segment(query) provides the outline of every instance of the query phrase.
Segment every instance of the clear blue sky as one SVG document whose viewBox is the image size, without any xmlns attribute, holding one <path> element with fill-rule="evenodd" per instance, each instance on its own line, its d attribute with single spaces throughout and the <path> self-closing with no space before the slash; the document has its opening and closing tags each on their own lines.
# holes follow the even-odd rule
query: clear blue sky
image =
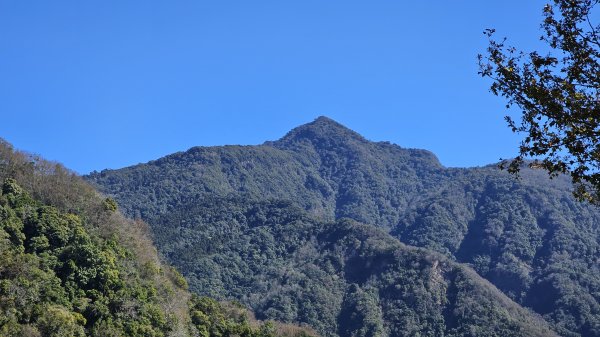
<svg viewBox="0 0 600 337">
<path fill-rule="evenodd" d="M 200 145 L 257 144 L 283 136 L 288 130 L 324 114 L 374 140 L 387 140 L 405 147 L 424 148 L 435 152 L 445 166 L 479 166 L 515 155 L 519 137 L 512 135 L 504 123 L 504 102 L 488 93 L 488 82 L 477 75 L 476 55 L 486 49 L 483 28 L 493 27 L 517 45 L 527 49 L 536 48 L 543 1 L 502 0 L 490 1 L 340 1 L 305 0 L 291 1 L 107 1 L 46 1 L 0 0 L 0 136 L 20 148 L 60 162 L 80 173 L 127 166 Z"/>
</svg>

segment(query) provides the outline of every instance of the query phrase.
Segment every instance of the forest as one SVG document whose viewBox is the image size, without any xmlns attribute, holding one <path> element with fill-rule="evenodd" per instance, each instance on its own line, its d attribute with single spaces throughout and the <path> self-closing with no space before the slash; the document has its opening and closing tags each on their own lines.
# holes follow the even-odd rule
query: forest
<svg viewBox="0 0 600 337">
<path fill-rule="evenodd" d="M 0 174 L 0 337 L 596 337 L 600 335 L 600 0 L 553 0 L 546 2 L 424 2 L 268 1 L 264 2 L 158 1 L 110 1 L 48 2 L 0 1 L 0 137 Z M 328 114 L 359 132 L 315 112 Z"/>
<path fill-rule="evenodd" d="M 146 163 L 117 170 L 90 173 L 85 179 L 117 201 L 127 216 L 149 222 L 159 253 L 182 272 L 194 292 L 223 300 L 236 300 L 253 309 L 259 318 L 309 324 L 324 336 L 390 336 L 415 334 L 452 336 L 461 324 L 452 307 L 484 302 L 460 298 L 462 277 L 488 295 L 506 298 L 498 302 L 514 308 L 513 302 L 530 313 L 518 317 L 540 317 L 560 336 L 600 336 L 599 212 L 594 206 L 574 200 L 569 179 L 563 175 L 550 180 L 546 173 L 524 167 L 518 179 L 492 165 L 468 169 L 443 167 L 430 151 L 403 148 L 387 142 L 372 142 L 325 116 L 296 128 L 282 138 L 256 146 L 197 147 Z M 357 304 L 372 316 L 349 330 L 345 320 Z M 491 306 L 488 314 L 477 316 L 484 321 L 503 310 Z M 437 290 L 425 275 L 437 275 L 441 288 Z M 394 254 L 374 248 L 396 246 Z M 335 229 L 340 226 L 349 227 L 345 235 Z M 389 285 L 400 287 L 397 296 Z M 384 240 L 369 246 L 371 240 Z"/>
<path fill-rule="evenodd" d="M 271 337 L 278 336 L 316 336 L 311 329 L 275 322 L 262 322 L 255 319 L 253 313 L 241 305 L 197 296 L 189 292 L 186 280 L 172 267 L 162 262 L 148 234 L 148 226 L 142 222 L 129 220 L 119 213 L 116 201 L 102 196 L 78 176 L 61 165 L 16 150 L 4 140 L 0 144 L 0 278 L 0 337 L 71 337 L 94 336 L 101 337 L 223 336 Z"/>
</svg>

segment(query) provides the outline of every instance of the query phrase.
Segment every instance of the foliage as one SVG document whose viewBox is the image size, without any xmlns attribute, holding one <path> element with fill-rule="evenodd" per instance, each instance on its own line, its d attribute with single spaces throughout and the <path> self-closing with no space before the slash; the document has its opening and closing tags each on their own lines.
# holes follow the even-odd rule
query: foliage
<svg viewBox="0 0 600 337">
<path fill-rule="evenodd" d="M 106 337 L 131 336 L 179 336 L 197 336 L 200 326 L 192 322 L 190 295 L 187 291 L 187 282 L 174 268 L 163 265 L 159 259 L 142 222 L 126 220 L 121 216 L 113 199 L 102 197 L 84 181 L 56 163 L 50 163 L 38 157 L 14 151 L 8 143 L 0 142 L 0 176 L 3 180 L 0 190 L 0 336 L 63 337 L 98 336 Z M 301 336 L 300 332 L 313 336 L 308 330 L 297 328 L 294 333 L 265 334 L 267 326 L 248 329 L 252 336 Z M 219 305 L 215 310 L 228 314 Z M 221 315 L 226 321 L 233 318 Z"/>
<path fill-rule="evenodd" d="M 193 296 L 191 302 L 191 315 L 193 323 L 198 330 L 200 336 L 232 336 L 255 337 L 274 337 L 278 336 L 297 337 L 306 337 L 315 336 L 314 332 L 302 328 L 290 329 L 277 322 L 260 322 L 253 319 L 252 314 L 242 306 L 238 304 L 234 304 L 220 303 L 210 298 Z"/>
<path fill-rule="evenodd" d="M 347 220 L 330 223 L 316 220 L 289 202 L 273 201 L 260 202 L 238 198 L 215 198 L 194 204 L 156 220 L 163 225 L 156 228 L 155 235 L 166 257 L 185 274 L 192 290 L 201 294 L 224 299 L 237 299 L 251 307 L 261 319 L 307 323 L 325 336 L 378 336 L 451 335 L 462 336 L 464 329 L 474 329 L 482 335 L 508 335 L 539 336 L 552 335 L 544 322 L 508 299 L 473 273 L 469 273 L 439 254 L 408 248 L 378 229 Z M 179 227 L 183 220 L 189 225 Z"/>
<path fill-rule="evenodd" d="M 495 166 L 467 169 L 444 168 L 428 151 L 406 149 L 384 142 L 371 142 L 327 118 L 319 118 L 315 122 L 296 128 L 279 140 L 258 146 L 195 148 L 145 164 L 119 170 L 106 170 L 86 177 L 118 201 L 122 210 L 150 222 L 160 253 L 183 272 L 193 291 L 220 299 L 235 299 L 252 307 L 260 318 L 271 318 L 289 322 L 297 320 L 308 323 L 321 332 L 350 335 L 390 333 L 390 326 L 448 326 L 444 314 L 433 315 L 437 309 L 418 309 L 409 300 L 404 309 L 370 304 L 382 301 L 379 284 L 371 288 L 350 289 L 354 275 L 371 275 L 374 264 L 343 263 L 352 256 L 349 246 L 360 245 L 372 235 L 381 236 L 383 232 L 368 230 L 370 234 L 351 242 L 339 243 L 335 236 L 324 236 L 326 228 L 334 229 L 335 219 L 349 218 L 379 227 L 404 243 L 441 253 L 451 260 L 469 264 L 513 300 L 539 313 L 563 336 L 600 336 L 600 272 L 598 264 L 600 257 L 600 214 L 597 209 L 575 201 L 570 192 L 571 184 L 564 175 L 550 181 L 543 172 L 523 168 L 518 181 Z M 435 300 L 425 301 L 431 290 L 408 288 L 405 292 L 436 308 Z M 395 324 L 386 318 L 390 311 L 406 320 Z M 407 284 L 424 282 L 421 275 L 406 280 Z M 442 278 L 451 285 L 454 273 L 448 272 Z M 340 265 L 357 266 L 339 274 Z M 341 314 L 351 318 L 340 325 Z M 355 330 L 348 322 L 361 322 Z M 422 323 L 431 314 L 433 323 Z M 440 298 L 450 301 L 449 293 Z M 349 308 L 363 308 L 359 313 Z"/>
<path fill-rule="evenodd" d="M 169 319 L 156 298 L 157 288 L 135 275 L 122 275 L 132 270 L 125 270 L 119 258 L 127 258 L 128 252 L 113 241 L 95 239 L 90 236 L 77 215 L 59 212 L 55 207 L 43 205 L 35 201 L 10 178 L 3 183 L 0 202 L 0 236 L 3 240 L 1 247 L 0 274 L 2 285 L 0 292 L 0 309 L 3 314 L 0 330 L 6 334 L 21 333 L 24 328 L 38 332 L 44 336 L 67 336 L 80 337 L 98 330 L 99 326 L 117 331 L 119 335 L 138 336 L 166 336 L 171 329 Z"/>
<path fill-rule="evenodd" d="M 494 30 L 490 29 L 485 32 L 490 38 L 487 57 L 480 56 L 480 74 L 493 80 L 491 91 L 496 95 L 504 97 L 508 100 L 507 108 L 516 104 L 522 111 L 520 122 L 510 117 L 505 117 L 514 132 L 525 133 L 525 138 L 521 143 L 518 156 L 510 163 L 509 170 L 517 173 L 526 158 L 542 158 L 529 166 L 541 167 L 554 176 L 567 172 L 577 186 L 575 190 L 576 197 L 596 203 L 600 203 L 600 107 L 598 90 L 600 81 L 600 26 L 592 23 L 595 19 L 593 10 L 598 1 L 591 0 L 556 0 L 544 7 L 543 34 L 540 39 L 549 46 L 550 53 L 534 51 L 529 53 L 519 52 L 514 47 L 508 47 L 505 40 L 497 41 L 492 38 Z"/>
</svg>

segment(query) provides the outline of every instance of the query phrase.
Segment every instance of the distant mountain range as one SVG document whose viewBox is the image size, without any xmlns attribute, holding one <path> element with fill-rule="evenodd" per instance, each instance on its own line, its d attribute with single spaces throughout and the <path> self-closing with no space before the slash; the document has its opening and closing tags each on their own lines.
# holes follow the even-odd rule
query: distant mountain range
<svg viewBox="0 0 600 337">
<path fill-rule="evenodd" d="M 256 146 L 196 147 L 136 166 L 93 173 L 84 178 L 115 200 L 127 215 L 149 222 L 159 253 L 184 274 L 194 292 L 222 299 L 236 300 L 251 307 L 259 318 L 309 324 L 325 336 L 553 336 L 600 336 L 600 212 L 594 207 L 573 200 L 569 180 L 561 176 L 550 181 L 545 173 L 524 168 L 519 180 L 494 166 L 473 168 L 445 168 L 430 151 L 403 148 L 387 142 L 372 142 L 328 118 L 322 117 L 296 128 L 279 140 Z"/>
</svg>

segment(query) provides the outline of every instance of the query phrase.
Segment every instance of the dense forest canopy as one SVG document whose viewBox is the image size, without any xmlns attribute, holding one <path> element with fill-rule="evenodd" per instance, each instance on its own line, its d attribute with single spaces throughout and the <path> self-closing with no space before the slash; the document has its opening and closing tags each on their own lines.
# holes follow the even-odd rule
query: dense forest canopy
<svg viewBox="0 0 600 337">
<path fill-rule="evenodd" d="M 150 224 L 160 253 L 183 272 L 194 291 L 224 299 L 236 299 L 254 308 L 258 316 L 312 323 L 323 334 L 350 336 L 367 327 L 361 323 L 351 331 L 341 329 L 340 319 L 350 303 L 373 303 L 367 311 L 375 315 L 369 322 L 380 322 L 378 335 L 385 335 L 396 329 L 436 326 L 451 336 L 451 310 L 425 309 L 437 323 L 421 325 L 424 318 L 412 305 L 399 300 L 388 306 L 384 282 L 409 276 L 403 274 L 431 270 L 433 263 L 421 270 L 402 267 L 381 270 L 372 262 L 357 266 L 357 270 L 340 269 L 342 265 L 355 265 L 354 253 L 366 258 L 375 251 L 360 252 L 366 239 L 381 236 L 425 249 L 416 255 L 441 254 L 449 267 L 440 274 L 447 291 L 441 303 L 452 303 L 454 291 L 454 262 L 466 263 L 515 302 L 538 313 L 562 336 L 600 336 L 600 273 L 599 211 L 591 206 L 579 203 L 572 197 L 569 177 L 559 176 L 551 180 L 542 172 L 524 169 L 519 180 L 499 170 L 496 165 L 468 169 L 443 167 L 430 151 L 403 148 L 386 142 L 372 142 L 326 117 L 321 117 L 313 122 L 296 128 L 279 140 L 254 146 L 197 147 L 143 164 L 121 169 L 93 173 L 85 178 L 104 192 L 114 197 L 129 216 L 143 219 Z M 357 240 L 354 250 L 325 234 L 345 218 L 368 224 L 369 234 Z M 252 217 L 244 210 L 252 205 L 261 208 L 264 203 L 278 205 L 278 216 L 262 210 Z M 259 294 L 272 287 L 284 289 L 272 302 L 262 302 Z M 414 287 L 416 303 L 426 303 L 433 289 L 421 290 Z M 348 294 L 352 288 L 359 294 L 370 294 L 371 299 L 358 300 Z M 302 220 L 288 219 L 293 208 L 302 214 Z M 374 275 L 372 279 L 356 282 L 352 275 Z M 480 284 L 475 273 L 465 273 L 472 283 Z M 410 285 L 423 281 L 423 275 L 410 278 Z M 328 289 L 329 295 L 307 289 Z M 371 282 L 367 292 L 361 282 Z M 404 317 L 402 322 L 391 320 L 395 316 Z M 307 300 L 311 308 L 305 310 Z"/>
<path fill-rule="evenodd" d="M 213 299 L 191 295 L 187 290 L 187 282 L 177 271 L 161 262 L 147 234 L 147 227 L 143 222 L 127 220 L 119 213 L 115 200 L 103 197 L 79 177 L 59 164 L 14 150 L 10 144 L 0 141 L 0 337 L 71 337 L 94 336 L 101 337 L 138 336 L 151 337 L 222 336 L 235 335 L 252 337 L 297 336 L 315 336 L 314 332 L 308 329 L 272 322 L 263 323 L 254 319 L 252 313 L 240 306 L 217 302 Z"/>
</svg>

